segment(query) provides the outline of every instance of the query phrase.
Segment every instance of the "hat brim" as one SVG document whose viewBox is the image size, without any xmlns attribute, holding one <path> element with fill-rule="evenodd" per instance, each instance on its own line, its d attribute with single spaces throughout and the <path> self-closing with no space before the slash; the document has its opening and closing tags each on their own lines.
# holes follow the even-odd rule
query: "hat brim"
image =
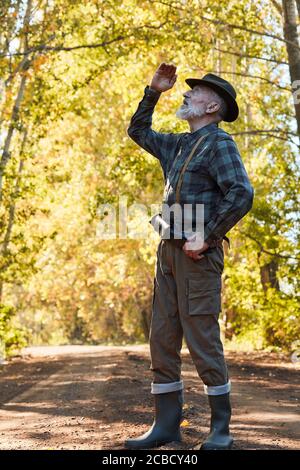
<svg viewBox="0 0 300 470">
<path fill-rule="evenodd" d="M 185 80 L 188 85 L 192 88 L 197 85 L 204 85 L 211 88 L 215 91 L 221 96 L 222 96 L 228 105 L 228 110 L 226 115 L 223 120 L 227 122 L 231 122 L 235 121 L 238 117 L 239 113 L 239 108 L 237 103 L 233 96 L 222 87 L 218 86 L 220 85 L 210 80 L 200 79 L 191 79 L 193 78 Z"/>
</svg>

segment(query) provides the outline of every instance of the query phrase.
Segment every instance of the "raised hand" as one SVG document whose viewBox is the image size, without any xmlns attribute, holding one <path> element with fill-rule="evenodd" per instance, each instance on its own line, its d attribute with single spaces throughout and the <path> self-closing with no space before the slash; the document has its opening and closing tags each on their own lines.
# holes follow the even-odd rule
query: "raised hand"
<svg viewBox="0 0 300 470">
<path fill-rule="evenodd" d="M 170 64 L 162 63 L 158 68 L 155 73 L 150 84 L 150 88 L 157 90 L 155 91 L 163 92 L 168 90 L 172 88 L 175 83 L 177 78 L 176 71 L 176 66 Z"/>
</svg>

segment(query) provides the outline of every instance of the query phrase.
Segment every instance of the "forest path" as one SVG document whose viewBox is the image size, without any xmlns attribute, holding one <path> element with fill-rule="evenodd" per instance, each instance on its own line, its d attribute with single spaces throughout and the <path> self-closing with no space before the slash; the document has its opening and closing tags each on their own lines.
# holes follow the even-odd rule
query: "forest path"
<svg viewBox="0 0 300 470">
<path fill-rule="evenodd" d="M 25 348 L 23 355 L 0 367 L 0 449 L 123 449 L 123 442 L 128 437 L 137 436 L 149 429 L 153 419 L 153 397 L 150 393 L 151 374 L 148 345 L 126 346 L 70 346 Z M 257 352 L 246 353 L 227 351 L 226 356 L 232 384 L 232 412 L 231 431 L 235 440 L 233 449 L 300 449 L 300 397 L 299 364 L 294 364 L 282 355 Z M 182 376 L 185 386 L 184 424 L 182 428 L 183 442 L 165 445 L 159 449 L 192 449 L 208 434 L 209 414 L 207 400 L 200 380 L 187 350 L 182 349 Z"/>
</svg>

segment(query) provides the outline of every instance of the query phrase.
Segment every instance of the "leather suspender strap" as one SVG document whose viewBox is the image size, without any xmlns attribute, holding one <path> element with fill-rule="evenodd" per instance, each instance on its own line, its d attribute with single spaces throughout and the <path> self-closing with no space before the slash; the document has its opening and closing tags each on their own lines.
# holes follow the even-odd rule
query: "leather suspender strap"
<svg viewBox="0 0 300 470">
<path fill-rule="evenodd" d="M 196 143 L 190 153 L 181 169 L 178 179 L 175 196 L 176 196 L 176 203 L 180 203 L 180 193 L 182 185 L 184 173 L 185 173 L 186 169 L 194 154 L 200 144 L 205 137 L 209 135 L 210 134 L 206 134 L 202 136 L 201 136 Z"/>
</svg>

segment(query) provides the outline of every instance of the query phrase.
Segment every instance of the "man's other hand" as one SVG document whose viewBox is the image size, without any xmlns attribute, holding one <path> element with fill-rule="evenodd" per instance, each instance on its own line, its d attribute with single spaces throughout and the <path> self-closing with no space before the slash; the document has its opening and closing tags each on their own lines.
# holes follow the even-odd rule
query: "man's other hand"
<svg viewBox="0 0 300 470">
<path fill-rule="evenodd" d="M 193 235 L 187 240 L 182 248 L 186 255 L 196 261 L 201 259 L 204 258 L 203 252 L 207 250 L 210 246 L 205 242 L 195 235 Z"/>
<path fill-rule="evenodd" d="M 149 87 L 159 92 L 163 92 L 168 90 L 172 88 L 175 83 L 177 78 L 176 71 L 176 65 L 163 63 L 158 67 L 153 77 L 151 83 Z"/>
</svg>

